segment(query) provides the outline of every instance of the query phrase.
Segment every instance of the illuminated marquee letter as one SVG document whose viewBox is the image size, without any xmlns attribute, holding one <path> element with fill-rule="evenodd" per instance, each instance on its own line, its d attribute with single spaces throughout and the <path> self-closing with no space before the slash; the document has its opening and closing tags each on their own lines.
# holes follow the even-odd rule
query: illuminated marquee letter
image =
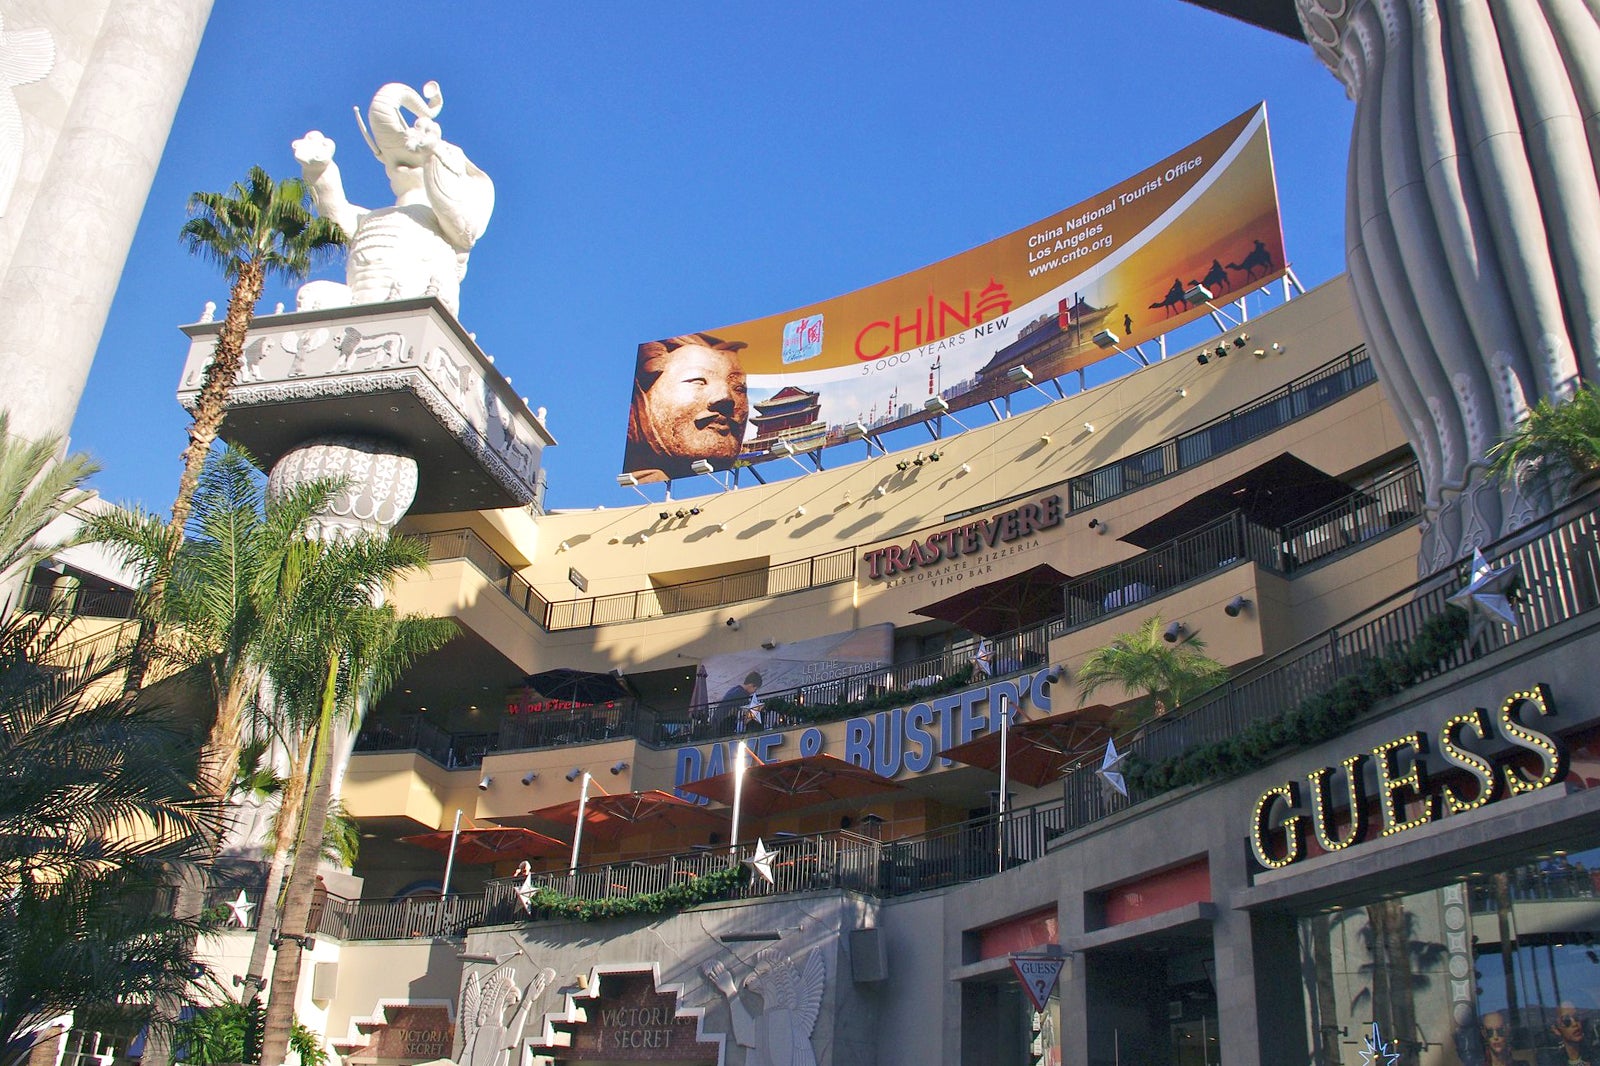
<svg viewBox="0 0 1600 1066">
<path fill-rule="evenodd" d="M 1333 810 L 1331 780 L 1336 768 L 1325 767 L 1312 771 L 1308 776 L 1313 833 L 1319 846 L 1327 852 L 1339 851 L 1363 840 L 1366 836 L 1365 795 L 1362 764 L 1367 757 L 1363 752 L 1346 758 L 1341 764 L 1346 787 L 1350 825 L 1348 832 L 1343 840 L 1336 839 L 1333 832 Z"/>
<path fill-rule="evenodd" d="M 1303 852 L 1303 832 L 1305 817 L 1298 813 L 1291 813 L 1283 819 L 1279 827 L 1284 841 L 1284 856 L 1279 860 L 1271 856 L 1268 845 L 1268 835 L 1271 831 L 1271 817 L 1278 799 L 1282 799 L 1286 808 L 1292 811 L 1300 806 L 1300 788 L 1298 782 L 1288 782 L 1265 791 L 1257 800 L 1251 827 L 1251 846 L 1256 859 L 1264 868 L 1275 869 L 1286 867 L 1299 859 Z"/>
<path fill-rule="evenodd" d="M 1421 826 L 1433 820 L 1437 812 L 1436 797 L 1426 793 L 1423 760 L 1424 740 L 1421 733 L 1415 732 L 1380 745 L 1371 751 L 1376 764 L 1379 795 L 1383 823 L 1382 836 L 1390 836 Z M 1407 821 L 1399 821 L 1397 794 L 1408 789 L 1421 799 L 1421 812 L 1417 817 Z M 1414 749 L 1410 770 L 1404 775 L 1399 774 L 1397 755 L 1406 748 Z"/>
<path fill-rule="evenodd" d="M 1541 768 L 1537 778 L 1526 779 L 1511 765 L 1502 766 L 1502 770 L 1509 795 L 1514 796 L 1537 790 L 1565 778 L 1568 767 L 1568 755 L 1565 743 L 1558 737 L 1547 736 L 1521 724 L 1513 714 L 1522 704 L 1531 704 L 1542 717 L 1554 715 L 1553 703 L 1548 687 L 1541 683 L 1532 689 L 1512 693 L 1500 707 L 1498 717 L 1499 730 L 1506 740 L 1520 748 L 1535 752 L 1541 759 Z"/>
<path fill-rule="evenodd" d="M 1443 786 L 1442 792 L 1447 814 L 1458 814 L 1473 810 L 1492 802 L 1496 797 L 1499 785 L 1495 767 L 1488 759 L 1461 746 L 1461 734 L 1464 729 L 1471 728 L 1480 740 L 1488 739 L 1490 724 L 1486 709 L 1476 708 L 1472 711 L 1454 716 L 1445 723 L 1440 732 L 1440 752 L 1447 762 L 1468 772 L 1476 779 L 1476 796 L 1470 800 L 1464 799 L 1450 783 Z"/>
</svg>

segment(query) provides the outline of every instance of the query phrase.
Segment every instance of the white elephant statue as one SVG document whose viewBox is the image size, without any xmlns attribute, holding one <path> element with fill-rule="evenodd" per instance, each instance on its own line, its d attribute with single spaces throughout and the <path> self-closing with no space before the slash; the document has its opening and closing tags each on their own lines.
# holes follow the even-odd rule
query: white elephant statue
<svg viewBox="0 0 1600 1066">
<path fill-rule="evenodd" d="M 444 104 L 438 84 L 430 80 L 421 93 L 402 83 L 387 83 L 376 92 L 369 107 L 370 134 L 357 110 L 357 121 L 369 146 L 385 168 L 397 202 L 393 206 L 367 210 L 346 200 L 338 165 L 333 161 L 335 142 L 313 129 L 292 145 L 318 214 L 337 222 L 350 236 L 346 269 L 347 287 L 342 303 L 328 290 L 330 283 L 316 282 L 315 306 L 325 307 L 367 303 L 434 295 L 454 314 L 459 314 L 459 291 L 470 251 L 488 224 L 494 205 L 494 183 L 456 146 L 444 140 L 435 119 Z M 417 117 L 408 123 L 406 111 Z"/>
</svg>

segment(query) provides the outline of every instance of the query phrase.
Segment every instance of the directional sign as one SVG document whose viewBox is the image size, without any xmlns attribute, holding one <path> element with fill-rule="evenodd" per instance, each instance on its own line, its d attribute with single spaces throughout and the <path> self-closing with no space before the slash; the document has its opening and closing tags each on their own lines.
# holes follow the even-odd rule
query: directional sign
<svg viewBox="0 0 1600 1066">
<path fill-rule="evenodd" d="M 1012 967 L 1037 1012 L 1045 1011 L 1049 999 L 1056 985 L 1065 961 L 1064 957 L 1013 955 L 1010 959 Z"/>
</svg>

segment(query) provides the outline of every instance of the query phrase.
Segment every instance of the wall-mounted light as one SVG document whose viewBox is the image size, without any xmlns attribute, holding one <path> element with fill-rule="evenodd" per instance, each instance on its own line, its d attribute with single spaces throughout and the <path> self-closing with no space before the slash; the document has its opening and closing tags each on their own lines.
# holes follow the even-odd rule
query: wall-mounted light
<svg viewBox="0 0 1600 1066">
<path fill-rule="evenodd" d="M 1251 604 L 1251 600 L 1242 595 L 1237 595 L 1224 606 L 1225 614 L 1229 617 L 1237 617 L 1241 614 L 1243 610 Z"/>
<path fill-rule="evenodd" d="M 565 775 L 565 779 L 569 782 L 576 782 L 582 776 L 583 772 L 582 767 L 575 767 Z"/>
<path fill-rule="evenodd" d="M 1108 349 L 1115 348 L 1120 341 L 1120 337 L 1109 329 L 1103 329 L 1092 336 L 1093 341 L 1100 349 Z"/>
<path fill-rule="evenodd" d="M 625 761 L 618 761 L 609 768 L 610 773 L 615 776 L 621 774 L 624 770 L 628 769 L 629 764 Z"/>
<path fill-rule="evenodd" d="M 941 396 L 932 396 L 927 399 L 924 404 L 925 411 L 938 415 L 946 414 L 950 411 L 950 407 L 947 401 Z"/>
<path fill-rule="evenodd" d="M 1107 523 L 1097 518 L 1091 518 L 1088 523 L 1088 528 L 1093 531 L 1098 535 L 1103 535 L 1108 531 L 1108 527 Z"/>
<path fill-rule="evenodd" d="M 1235 348 L 1244 349 L 1249 341 L 1249 335 L 1246 333 L 1241 333 L 1234 338 L 1232 342 Z"/>
<path fill-rule="evenodd" d="M 807 513 L 806 509 L 803 504 L 796 507 L 794 513 L 794 517 L 804 517 Z"/>
<path fill-rule="evenodd" d="M 1040 435 L 1039 440 L 1040 444 L 1047 445 L 1051 442 L 1051 435 L 1047 433 Z"/>
<path fill-rule="evenodd" d="M 1084 422 L 1082 425 L 1085 432 L 1092 435 L 1096 430 L 1096 428 L 1092 422 Z"/>
<path fill-rule="evenodd" d="M 1167 626 L 1163 632 L 1163 639 L 1169 643 L 1175 643 L 1188 631 L 1186 624 L 1182 621 L 1174 621 Z"/>
<path fill-rule="evenodd" d="M 1211 301 L 1213 297 L 1212 293 L 1206 286 L 1197 284 L 1185 290 L 1184 295 L 1186 302 L 1192 306 L 1197 306 Z"/>
<path fill-rule="evenodd" d="M 563 540 L 558 544 L 557 551 L 559 552 L 563 552 L 571 550 L 571 546 L 569 541 Z"/>
<path fill-rule="evenodd" d="M 970 464 L 963 462 L 958 469 L 962 475 L 971 474 L 971 469 Z"/>
<path fill-rule="evenodd" d="M 792 458 L 795 454 L 795 450 L 791 442 L 785 440 L 781 440 L 776 442 L 772 445 L 770 450 L 772 454 L 779 456 Z"/>
<path fill-rule="evenodd" d="M 726 532 L 727 528 L 727 522 L 719 522 L 714 527 L 717 532 Z"/>
<path fill-rule="evenodd" d="M 666 511 L 662 511 L 657 514 L 660 521 L 667 521 L 672 517 L 671 513 Z"/>
<path fill-rule="evenodd" d="M 477 785 L 478 790 L 483 791 L 487 791 L 490 787 L 493 780 L 492 776 L 485 774 L 480 779 Z"/>
<path fill-rule="evenodd" d="M 616 480 L 619 487 L 624 487 L 637 488 L 639 484 L 637 476 L 632 473 L 626 472 L 617 475 Z"/>
<path fill-rule="evenodd" d="M 1275 341 L 1268 347 L 1273 354 L 1281 354 L 1286 350 L 1284 345 Z"/>
<path fill-rule="evenodd" d="M 637 536 L 637 542 L 641 544 L 647 543 L 650 538 L 649 534 L 641 531 Z"/>
<path fill-rule="evenodd" d="M 872 495 L 876 498 L 881 498 L 885 496 L 887 491 L 886 486 L 881 483 L 874 488 Z"/>
<path fill-rule="evenodd" d="M 741 626 L 740 622 L 737 618 L 730 616 L 725 621 L 725 626 L 731 630 L 737 631 Z"/>
<path fill-rule="evenodd" d="M 940 461 L 942 457 L 942 451 L 931 451 L 927 457 L 929 461 L 934 462 Z"/>
<path fill-rule="evenodd" d="M 1181 398 L 1187 397 L 1187 391 L 1186 387 L 1178 387 L 1175 391 L 1177 396 Z"/>
<path fill-rule="evenodd" d="M 525 786 L 531 786 L 538 777 L 537 771 L 530 770 L 522 776 L 521 783 Z"/>
<path fill-rule="evenodd" d="M 909 469 L 911 465 L 910 461 L 906 460 L 899 460 L 895 465 L 897 470 L 903 472 Z"/>
<path fill-rule="evenodd" d="M 691 471 L 698 475 L 709 475 L 713 473 L 714 468 L 710 461 L 705 459 L 699 459 L 691 462 Z"/>
<path fill-rule="evenodd" d="M 1226 345 L 1220 344 L 1213 349 L 1213 355 L 1219 359 L 1225 358 L 1229 353 Z"/>
<path fill-rule="evenodd" d="M 1198 364 L 1203 366 L 1208 364 L 1210 360 L 1205 352 L 1202 351 L 1197 354 L 1196 359 Z"/>
<path fill-rule="evenodd" d="M 763 640 L 760 646 L 765 650 L 774 650 L 777 646 L 777 642 L 770 637 Z"/>
</svg>

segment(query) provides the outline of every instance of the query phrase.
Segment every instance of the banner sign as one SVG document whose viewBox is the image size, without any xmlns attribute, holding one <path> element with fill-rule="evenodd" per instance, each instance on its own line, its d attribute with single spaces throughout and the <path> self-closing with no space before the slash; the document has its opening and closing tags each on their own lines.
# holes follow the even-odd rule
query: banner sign
<svg viewBox="0 0 1600 1066">
<path fill-rule="evenodd" d="M 1264 105 L 1258 107 L 1108 190 L 1027 227 L 937 263 L 855 292 L 766 318 L 643 344 L 636 358 L 624 468 L 642 481 L 689 477 L 700 460 L 719 470 L 840 444 L 864 432 L 874 434 L 936 417 L 935 406 L 957 411 L 1028 387 L 1006 376 L 1021 365 L 1039 381 L 1061 376 L 1169 331 L 1210 310 L 1184 297 L 1198 283 L 1224 299 L 1284 275 L 1286 266 Z"/>
<path fill-rule="evenodd" d="M 1011 965 L 1036 1012 L 1045 1011 L 1065 962 L 1065 957 L 1014 955 L 1010 958 Z"/>
</svg>

